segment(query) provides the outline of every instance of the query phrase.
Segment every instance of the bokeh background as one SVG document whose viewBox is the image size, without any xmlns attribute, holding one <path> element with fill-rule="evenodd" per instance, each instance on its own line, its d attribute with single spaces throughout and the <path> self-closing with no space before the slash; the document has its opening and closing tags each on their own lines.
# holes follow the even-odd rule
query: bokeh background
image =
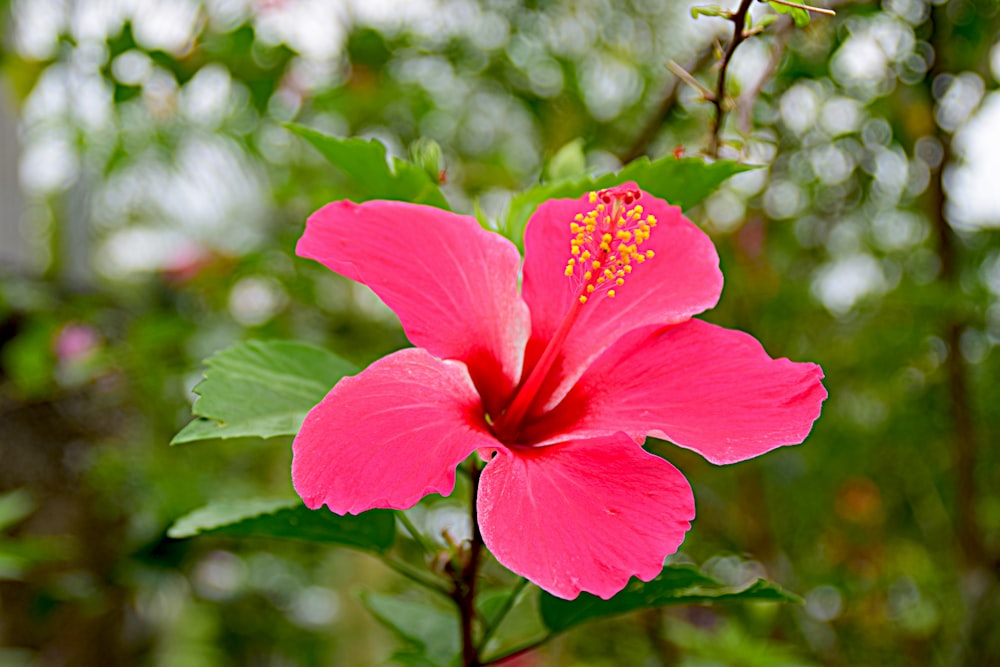
<svg viewBox="0 0 1000 667">
<path fill-rule="evenodd" d="M 394 317 L 373 295 L 292 254 L 307 214 L 336 195 L 338 185 L 322 157 L 282 126 L 292 120 L 336 135 L 375 137 L 402 158 L 421 137 L 441 144 L 446 195 L 456 210 L 499 216 L 513 192 L 543 179 L 609 171 L 638 155 L 697 154 L 708 146 L 713 107 L 674 74 L 677 64 L 714 89 L 719 48 L 733 28 L 719 17 L 692 18 L 688 0 L 4 0 L 0 2 L 0 635 L 0 666 L 382 665 L 399 642 L 363 609 L 358 590 L 399 590 L 399 577 L 366 556 L 292 543 L 166 538 L 171 521 L 207 501 L 289 489 L 289 442 L 244 440 L 168 448 L 172 435 L 187 422 L 202 358 L 240 339 L 291 338 L 318 343 L 361 365 L 407 344 Z M 722 156 L 765 166 L 737 177 L 688 215 L 717 242 L 726 279 L 722 303 L 705 318 L 754 333 L 773 355 L 822 363 L 831 398 L 807 443 L 721 469 L 666 443 L 651 445 L 685 472 L 694 487 L 700 513 L 679 557 L 734 585 L 765 575 L 804 597 L 803 604 L 652 611 L 578 629 L 548 645 L 534 665 L 1000 665 L 1000 352 L 1000 6 L 992 0 L 829 2 L 838 12 L 797 29 L 786 16 L 737 50 L 728 86 L 735 105 L 722 132 Z M 426 526 L 462 531 L 460 506 L 444 500 L 419 515 Z M 774 11 L 755 3 L 756 21 Z"/>
</svg>

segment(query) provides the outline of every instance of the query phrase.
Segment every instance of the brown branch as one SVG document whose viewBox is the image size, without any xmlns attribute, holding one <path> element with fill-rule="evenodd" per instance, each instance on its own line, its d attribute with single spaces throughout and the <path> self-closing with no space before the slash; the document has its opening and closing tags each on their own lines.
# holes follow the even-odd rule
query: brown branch
<svg viewBox="0 0 1000 667">
<path fill-rule="evenodd" d="M 956 496 L 955 521 L 958 545 L 966 564 L 972 567 L 987 565 L 988 560 L 982 539 L 977 511 L 975 473 L 978 446 L 971 406 L 967 375 L 960 354 L 960 338 L 964 324 L 961 316 L 949 303 L 942 317 L 942 334 L 948 345 L 946 368 L 954 433 L 952 455 L 955 474 Z M 942 158 L 933 171 L 928 190 L 931 220 L 935 230 L 941 267 L 941 278 L 953 293 L 960 289 L 957 250 L 953 231 L 947 220 L 944 175 L 951 158 L 951 135 L 938 125 L 935 134 L 942 147 Z M 929 103 L 933 106 L 932 81 L 945 70 L 941 61 L 948 42 L 946 7 L 934 5 L 931 16 L 932 30 L 930 41 L 937 55 L 933 66 L 925 78 L 925 88 Z"/>
<path fill-rule="evenodd" d="M 468 557 L 460 568 L 455 568 L 452 572 L 454 580 L 453 598 L 459 609 L 461 625 L 462 663 L 463 667 L 477 667 L 481 666 L 474 634 L 476 584 L 483 546 L 482 537 L 478 527 L 477 506 L 478 487 L 481 470 L 477 462 L 473 459 L 470 470 L 471 490 L 471 516 L 472 534 Z"/>
<path fill-rule="evenodd" d="M 745 131 L 749 131 L 750 125 L 750 112 L 753 102 L 760 94 L 763 87 L 776 71 L 781 63 L 783 52 L 789 38 L 796 26 L 790 15 L 783 15 L 768 33 L 774 36 L 774 47 L 767 65 L 757 82 L 754 86 L 741 93 L 737 105 L 740 111 L 740 122 Z M 835 8 L 852 0 L 828 0 L 829 8 L 820 8 L 803 5 L 799 7 L 829 16 L 836 16 Z M 759 33 L 760 27 L 746 32 L 746 38 Z M 779 4 L 796 7 L 797 3 L 779 2 Z"/>
<path fill-rule="evenodd" d="M 722 58 L 714 100 L 712 102 L 715 109 L 715 114 L 708 152 L 711 157 L 718 158 L 721 131 L 725 116 L 725 99 L 726 77 L 729 65 L 737 48 L 747 37 L 745 30 L 746 18 L 753 0 L 741 0 L 738 9 L 731 15 L 730 19 L 733 23 L 733 36 Z"/>
<path fill-rule="evenodd" d="M 718 157 L 721 131 L 727 110 L 725 91 L 728 68 L 737 47 L 748 38 L 761 32 L 763 28 L 746 29 L 747 18 L 753 0 L 742 0 L 736 11 L 727 16 L 733 24 L 733 36 L 720 62 L 719 74 L 715 92 L 705 89 L 691 77 L 691 84 L 702 90 L 703 96 L 716 108 L 708 153 L 713 157 Z M 645 152 L 676 103 L 681 82 L 689 72 L 695 72 L 706 66 L 714 51 L 711 47 L 701 51 L 690 67 L 670 68 L 678 78 L 673 80 L 664 95 L 657 111 L 650 118 L 631 146 L 620 156 L 623 163 L 627 163 L 639 157 Z M 775 51 L 767 70 L 753 90 L 753 95 L 743 95 L 740 99 L 753 99 L 759 92 L 764 83 L 780 64 L 780 56 L 788 33 L 793 23 L 789 16 L 779 32 Z M 828 15 L 836 14 L 831 10 L 784 1 L 780 3 Z"/>
</svg>

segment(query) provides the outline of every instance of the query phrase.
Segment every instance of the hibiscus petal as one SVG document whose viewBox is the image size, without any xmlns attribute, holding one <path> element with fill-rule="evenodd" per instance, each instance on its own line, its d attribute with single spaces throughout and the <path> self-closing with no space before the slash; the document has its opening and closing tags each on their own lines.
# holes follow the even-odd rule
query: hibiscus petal
<svg viewBox="0 0 1000 667">
<path fill-rule="evenodd" d="M 500 236 L 482 229 L 474 218 L 451 213 L 432 207 L 392 201 L 372 201 L 361 204 L 344 201 L 330 203 L 312 215 L 297 246 L 298 255 L 317 260 L 332 270 L 370 287 L 398 316 L 410 341 L 438 357 L 462 360 L 494 411 L 503 405 L 520 378 L 524 347 L 529 331 L 529 313 L 517 291 L 520 258 L 515 246 Z"/>
<path fill-rule="evenodd" d="M 623 589 L 632 575 L 648 582 L 661 572 L 665 557 L 677 551 L 695 514 L 693 493 L 683 475 L 667 461 L 648 453 L 622 432 L 612 436 L 572 441 L 539 448 L 500 449 L 481 474 L 478 498 L 479 523 L 485 543 L 500 563 L 554 595 L 571 600 L 584 590 L 607 600 Z"/>
<path fill-rule="evenodd" d="M 715 305 L 721 293 L 723 279 L 716 250 L 708 236 L 682 215 L 680 209 L 645 193 L 640 200 L 645 215 L 653 214 L 658 222 L 642 249 L 654 251 L 655 257 L 636 266 L 617 290 L 615 298 L 597 296 L 584 305 L 570 335 L 571 345 L 566 345 L 556 373 L 561 375 L 559 386 L 550 387 L 552 396 L 548 407 L 561 397 L 559 389 L 566 390 L 568 386 L 600 352 L 625 333 L 640 326 L 680 322 Z M 578 297 L 574 281 L 565 275 L 566 263 L 570 256 L 571 224 L 578 213 L 585 214 L 593 208 L 586 196 L 576 200 L 566 199 L 552 200 L 539 206 L 526 227 L 523 294 L 531 312 L 532 333 L 528 348 L 526 368 L 531 368 Z M 615 189 L 636 188 L 634 182 Z"/>
<path fill-rule="evenodd" d="M 534 439 L 593 436 L 623 430 L 640 439 L 647 435 L 660 437 L 697 452 L 713 463 L 726 464 L 749 459 L 778 447 L 802 443 L 819 415 L 827 393 L 821 382 L 823 371 L 818 365 L 771 358 L 756 339 L 740 331 L 726 329 L 698 320 L 691 320 L 671 327 L 646 327 L 622 338 L 594 362 L 563 402 L 547 419 L 534 427 Z"/>
<path fill-rule="evenodd" d="M 424 350 L 415 348 L 399 351 L 377 361 L 359 375 L 342 379 L 315 408 L 311 410 L 293 444 L 292 478 L 296 490 L 307 506 L 314 509 L 324 504 L 337 514 L 355 514 L 374 508 L 407 509 L 430 493 L 450 494 L 455 486 L 455 467 L 479 447 L 498 445 L 486 431 L 481 403 L 465 366 L 461 362 L 437 360 Z"/>
</svg>

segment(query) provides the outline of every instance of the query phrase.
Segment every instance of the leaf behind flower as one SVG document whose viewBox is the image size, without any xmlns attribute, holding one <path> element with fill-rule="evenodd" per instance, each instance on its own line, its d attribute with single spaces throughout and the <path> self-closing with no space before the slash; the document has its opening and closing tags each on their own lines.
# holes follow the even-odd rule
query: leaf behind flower
<svg viewBox="0 0 1000 667">
<path fill-rule="evenodd" d="M 392 658 L 394 662 L 409 667 L 447 667 L 455 663 L 461 648 L 459 640 L 459 620 L 453 608 L 446 610 L 434 605 L 405 597 L 368 592 L 364 592 L 361 597 L 363 603 L 376 619 L 406 643 L 407 647 L 395 653 Z"/>
<path fill-rule="evenodd" d="M 666 566 L 658 577 L 646 583 L 633 579 L 625 589 L 610 600 L 604 600 L 584 592 L 574 600 L 565 600 L 543 592 L 540 601 L 540 609 L 543 621 L 553 633 L 561 632 L 580 623 L 642 609 L 672 605 L 752 601 L 793 602 L 799 601 L 797 597 L 774 584 L 761 579 L 742 589 L 727 586 L 689 566 Z"/>
<path fill-rule="evenodd" d="M 521 247 L 524 228 L 530 216 L 541 203 L 554 198 L 577 198 L 590 191 L 606 188 L 633 180 L 646 192 L 680 207 L 685 211 L 701 202 L 732 176 L 758 167 L 725 160 L 708 163 L 699 158 L 676 158 L 671 155 L 652 161 L 645 156 L 631 162 L 618 172 L 576 180 L 564 180 L 540 184 L 515 195 L 511 200 L 506 217 L 501 222 L 500 229 L 503 234 Z"/>
<path fill-rule="evenodd" d="M 219 352 L 206 360 L 207 369 L 203 379 L 193 390 L 199 397 L 191 408 L 196 417 L 173 438 L 171 445 L 220 438 L 251 437 L 268 438 L 296 433 L 308 411 L 319 402 L 339 379 L 358 370 L 353 365 L 324 349 L 293 341 L 252 341 L 239 343 Z"/>
<path fill-rule="evenodd" d="M 295 134 L 303 138 L 323 155 L 336 169 L 340 178 L 341 196 L 357 203 L 377 199 L 397 200 L 429 205 L 448 210 L 448 203 L 438 186 L 422 168 L 398 158 L 388 159 L 385 146 L 376 139 L 346 138 L 327 135 L 306 126 L 288 123 L 286 127 Z"/>
<path fill-rule="evenodd" d="M 219 501 L 200 508 L 180 518 L 168 529 L 167 536 L 180 539 L 206 534 L 222 536 L 290 539 L 336 544 L 379 553 L 386 551 L 394 543 L 395 527 L 393 513 L 387 510 L 374 510 L 357 515 L 339 516 L 323 508 L 312 510 L 304 506 L 299 499 L 273 498 L 254 498 L 242 500 Z"/>
</svg>

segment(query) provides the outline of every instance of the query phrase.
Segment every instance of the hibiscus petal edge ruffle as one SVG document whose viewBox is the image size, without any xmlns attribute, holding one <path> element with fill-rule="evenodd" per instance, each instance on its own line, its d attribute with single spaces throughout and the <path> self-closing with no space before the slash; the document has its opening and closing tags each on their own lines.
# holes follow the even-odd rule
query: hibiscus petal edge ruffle
<svg viewBox="0 0 1000 667">
<path fill-rule="evenodd" d="M 479 524 L 485 543 L 500 563 L 556 596 L 572 600 L 583 590 L 608 600 L 625 587 L 632 575 L 649 582 L 661 572 L 665 558 L 679 548 L 695 514 L 694 498 L 688 481 L 668 462 L 647 452 L 623 432 L 612 436 L 570 441 L 544 447 L 500 449 L 481 474 L 478 501 Z"/>
<path fill-rule="evenodd" d="M 782 446 L 802 443 L 819 417 L 827 392 L 822 383 L 823 373 L 819 365 L 771 358 L 756 339 L 741 331 L 727 329 L 696 319 L 672 326 L 642 328 L 624 336 L 595 360 L 560 406 L 534 427 L 532 442 L 543 442 L 570 437 L 591 437 L 623 430 L 640 440 L 647 436 L 660 437 L 701 454 L 712 463 L 727 464 L 752 458 Z"/>
</svg>

